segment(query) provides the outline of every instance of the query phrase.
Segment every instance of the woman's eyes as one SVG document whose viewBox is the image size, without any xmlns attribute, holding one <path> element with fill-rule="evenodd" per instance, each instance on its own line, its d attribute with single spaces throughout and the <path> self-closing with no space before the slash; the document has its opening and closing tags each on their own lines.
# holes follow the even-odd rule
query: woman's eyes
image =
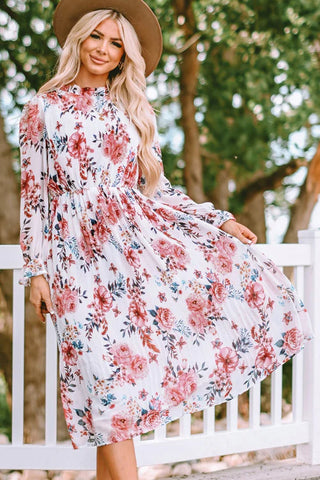
<svg viewBox="0 0 320 480">
<path fill-rule="evenodd" d="M 93 34 L 90 34 L 90 37 L 94 39 L 99 40 L 101 39 L 101 36 L 95 33 L 91 33 Z M 118 48 L 122 48 L 122 44 L 116 41 L 113 41 L 112 44 Z"/>
</svg>

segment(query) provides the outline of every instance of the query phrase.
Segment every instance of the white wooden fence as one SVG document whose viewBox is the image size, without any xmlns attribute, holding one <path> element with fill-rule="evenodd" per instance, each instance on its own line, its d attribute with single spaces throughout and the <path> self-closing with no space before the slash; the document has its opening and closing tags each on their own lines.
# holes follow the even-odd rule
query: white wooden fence
<svg viewBox="0 0 320 480">
<path fill-rule="evenodd" d="M 313 341 L 308 343 L 304 351 L 293 359 L 292 395 L 292 421 L 282 421 L 282 372 L 281 368 L 272 374 L 271 389 L 271 423 L 263 427 L 260 422 L 260 398 L 261 384 L 255 385 L 249 392 L 249 423 L 247 428 L 238 428 L 238 405 L 237 398 L 227 403 L 226 430 L 215 431 L 215 407 L 203 411 L 203 433 L 192 434 L 192 415 L 186 415 L 179 420 L 179 435 L 167 437 L 167 426 L 158 428 L 154 433 L 153 439 L 135 438 L 138 465 L 144 465 L 174 462 L 282 446 L 297 445 L 298 459 L 313 464 L 320 464 L 320 258 L 320 230 L 299 232 L 299 244 L 283 245 L 260 245 L 256 246 L 280 266 L 295 266 L 295 284 L 300 296 L 304 299 L 313 321 L 315 337 Z M 13 269 L 13 368 L 12 443 L 8 445 L 0 445 L 0 469 L 43 469 L 58 470 L 69 469 L 78 470 L 95 469 L 95 448 L 73 450 L 71 445 L 59 445 L 56 440 L 57 352 L 55 334 L 51 322 L 47 321 L 46 342 L 46 426 L 44 444 L 24 444 L 23 436 L 24 346 L 24 288 L 17 283 L 21 273 L 21 258 L 19 247 L 15 246 L 0 246 L 0 269 Z"/>
</svg>

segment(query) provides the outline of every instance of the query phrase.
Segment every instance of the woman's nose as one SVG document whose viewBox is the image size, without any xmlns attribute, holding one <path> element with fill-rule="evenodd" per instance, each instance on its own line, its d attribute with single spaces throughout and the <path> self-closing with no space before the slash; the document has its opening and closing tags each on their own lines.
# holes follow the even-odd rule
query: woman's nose
<svg viewBox="0 0 320 480">
<path fill-rule="evenodd" d="M 104 55 L 108 53 L 108 44 L 105 40 L 105 42 L 101 43 L 98 47 L 97 49 L 100 54 Z"/>
</svg>

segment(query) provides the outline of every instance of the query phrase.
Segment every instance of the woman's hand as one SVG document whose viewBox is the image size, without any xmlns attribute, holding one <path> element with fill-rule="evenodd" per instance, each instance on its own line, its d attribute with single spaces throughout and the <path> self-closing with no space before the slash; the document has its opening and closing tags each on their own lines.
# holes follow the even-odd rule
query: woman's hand
<svg viewBox="0 0 320 480">
<path fill-rule="evenodd" d="M 257 236 L 246 227 L 243 225 L 239 223 L 234 220 L 229 220 L 222 224 L 223 225 L 219 228 L 227 233 L 232 235 L 239 239 L 242 243 L 247 244 L 255 244 L 257 241 Z"/>
<path fill-rule="evenodd" d="M 49 313 L 52 314 L 54 313 L 53 307 L 50 294 L 50 289 L 49 285 L 47 281 L 43 275 L 31 277 L 30 302 L 34 307 L 38 316 L 42 322 L 45 322 L 45 314 Z"/>
</svg>

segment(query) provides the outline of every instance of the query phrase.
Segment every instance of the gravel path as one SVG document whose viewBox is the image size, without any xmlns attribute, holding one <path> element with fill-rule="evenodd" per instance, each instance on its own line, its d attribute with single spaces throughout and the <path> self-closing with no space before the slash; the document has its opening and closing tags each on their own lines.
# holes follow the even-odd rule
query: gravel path
<svg viewBox="0 0 320 480">
<path fill-rule="evenodd" d="M 193 480 L 320 480 L 320 465 L 315 465 L 313 466 L 297 463 L 295 459 L 290 459 L 271 463 L 267 463 L 233 468 L 217 472 L 202 474 L 193 474 L 189 476 L 184 475 L 173 477 L 168 477 L 162 480 L 180 480 L 184 479 Z"/>
</svg>

